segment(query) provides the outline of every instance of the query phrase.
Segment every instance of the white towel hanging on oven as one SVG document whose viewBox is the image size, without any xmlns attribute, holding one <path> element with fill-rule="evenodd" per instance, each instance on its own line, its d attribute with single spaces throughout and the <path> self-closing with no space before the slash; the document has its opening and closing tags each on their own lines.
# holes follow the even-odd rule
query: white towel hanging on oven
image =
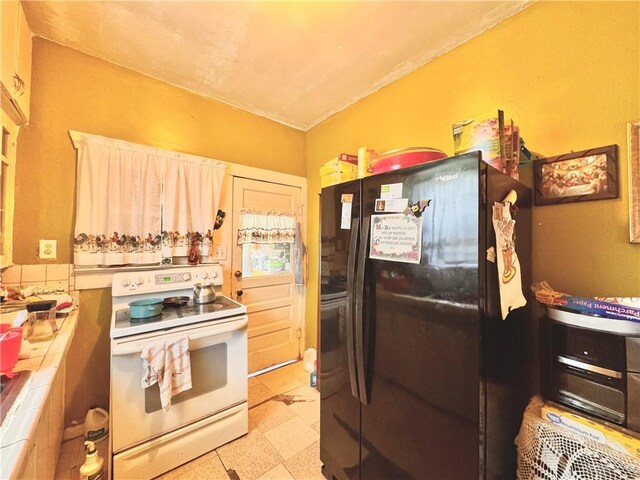
<svg viewBox="0 0 640 480">
<path fill-rule="evenodd" d="M 143 374 L 141 384 L 142 388 L 146 388 L 158 382 L 162 407 L 166 413 L 171 407 L 171 398 L 178 393 L 192 388 L 189 343 L 187 335 L 169 340 L 156 342 L 145 345 L 140 356 L 143 360 Z"/>
</svg>

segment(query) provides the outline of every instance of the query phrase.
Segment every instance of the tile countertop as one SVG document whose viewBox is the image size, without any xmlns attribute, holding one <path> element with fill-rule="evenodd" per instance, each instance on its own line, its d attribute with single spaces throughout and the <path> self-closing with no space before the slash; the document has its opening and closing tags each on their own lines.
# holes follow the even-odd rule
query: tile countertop
<svg viewBox="0 0 640 480">
<path fill-rule="evenodd" d="M 0 478 L 15 478 L 19 469 L 26 459 L 32 437 L 38 424 L 52 386 L 57 370 L 69 347 L 75 332 L 79 310 L 75 309 L 65 316 L 57 319 L 59 327 L 57 335 L 50 341 L 31 344 L 31 357 L 18 361 L 14 370 L 16 372 L 28 370 L 32 372 L 9 411 L 0 428 Z"/>
</svg>

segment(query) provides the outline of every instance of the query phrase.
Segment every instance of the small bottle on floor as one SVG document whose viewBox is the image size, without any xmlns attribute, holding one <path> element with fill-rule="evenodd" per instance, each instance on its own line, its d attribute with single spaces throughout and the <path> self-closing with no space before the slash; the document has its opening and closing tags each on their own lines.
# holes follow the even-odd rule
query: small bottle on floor
<svg viewBox="0 0 640 480">
<path fill-rule="evenodd" d="M 315 361 L 314 364 L 314 368 L 312 372 L 310 374 L 310 386 L 314 388 L 317 386 L 317 361 Z"/>
<path fill-rule="evenodd" d="M 103 476 L 103 464 L 104 460 L 99 455 L 96 449 L 94 442 L 90 441 L 85 441 L 84 444 L 86 448 L 86 460 L 80 468 L 79 472 L 82 480 L 100 480 Z"/>
</svg>

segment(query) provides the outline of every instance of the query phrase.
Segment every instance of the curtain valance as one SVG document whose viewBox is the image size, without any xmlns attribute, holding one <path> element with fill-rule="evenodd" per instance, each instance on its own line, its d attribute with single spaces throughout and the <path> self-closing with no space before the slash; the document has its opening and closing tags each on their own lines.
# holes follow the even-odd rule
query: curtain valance
<svg viewBox="0 0 640 480">
<path fill-rule="evenodd" d="M 252 243 L 294 243 L 295 237 L 295 215 L 273 212 L 242 211 L 242 215 L 241 226 L 238 230 L 237 245 Z"/>
</svg>

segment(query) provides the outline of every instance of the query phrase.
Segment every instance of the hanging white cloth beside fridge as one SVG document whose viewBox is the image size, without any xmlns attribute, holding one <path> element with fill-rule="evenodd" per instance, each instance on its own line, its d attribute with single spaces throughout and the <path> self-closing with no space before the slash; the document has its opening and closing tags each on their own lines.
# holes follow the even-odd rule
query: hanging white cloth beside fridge
<svg viewBox="0 0 640 480">
<path fill-rule="evenodd" d="M 527 303 L 522 291 L 521 269 L 519 260 L 516 252 L 514 234 L 516 221 L 511 216 L 510 208 L 511 203 L 507 201 L 500 203 L 494 202 L 492 218 L 496 239 L 498 279 L 502 319 L 505 320 L 510 311 L 523 306 Z"/>
</svg>

